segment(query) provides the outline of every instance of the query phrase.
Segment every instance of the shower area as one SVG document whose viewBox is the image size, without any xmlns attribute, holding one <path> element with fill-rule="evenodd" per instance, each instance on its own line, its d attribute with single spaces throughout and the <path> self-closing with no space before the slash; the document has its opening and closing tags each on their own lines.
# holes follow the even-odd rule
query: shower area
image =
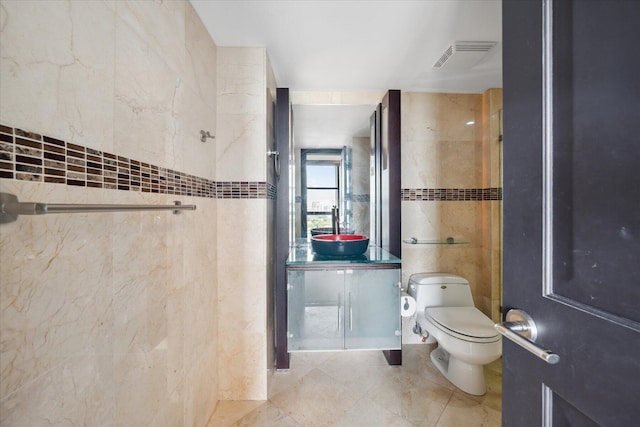
<svg viewBox="0 0 640 427">
<path fill-rule="evenodd" d="M 85 212 L 19 216 L 18 220 L 0 225 L 0 411 L 3 425 L 77 424 L 98 425 L 205 425 L 219 400 L 265 400 L 273 357 L 272 263 L 274 179 L 265 153 L 273 147 L 273 103 L 275 83 L 265 48 L 217 48 L 189 2 L 39 2 L 36 8 L 30 2 L 3 2 L 0 40 L 3 62 L 0 96 L 0 192 L 15 195 L 19 202 L 38 202 L 57 209 L 61 205 L 114 205 L 169 206 L 169 211 Z M 175 201 L 198 208 L 173 216 Z"/>
</svg>

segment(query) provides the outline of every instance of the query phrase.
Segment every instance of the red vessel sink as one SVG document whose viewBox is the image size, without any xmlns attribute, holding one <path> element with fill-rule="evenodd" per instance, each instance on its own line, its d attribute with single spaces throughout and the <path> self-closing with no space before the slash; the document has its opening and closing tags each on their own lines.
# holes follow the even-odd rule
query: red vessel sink
<svg viewBox="0 0 640 427">
<path fill-rule="evenodd" d="M 363 254 L 367 250 L 369 243 L 369 239 L 367 236 L 352 234 L 328 234 L 324 235 L 319 235 L 310 237 L 313 251 L 320 255 L 335 256 L 354 256 Z"/>
</svg>

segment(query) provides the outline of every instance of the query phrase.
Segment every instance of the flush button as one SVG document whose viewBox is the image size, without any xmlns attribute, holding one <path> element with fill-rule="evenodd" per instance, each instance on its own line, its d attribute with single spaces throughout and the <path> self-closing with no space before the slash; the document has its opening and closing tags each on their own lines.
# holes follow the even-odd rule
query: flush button
<svg viewBox="0 0 640 427">
<path fill-rule="evenodd" d="M 445 285 L 441 285 L 441 289 L 445 289 L 448 287 Z"/>
</svg>

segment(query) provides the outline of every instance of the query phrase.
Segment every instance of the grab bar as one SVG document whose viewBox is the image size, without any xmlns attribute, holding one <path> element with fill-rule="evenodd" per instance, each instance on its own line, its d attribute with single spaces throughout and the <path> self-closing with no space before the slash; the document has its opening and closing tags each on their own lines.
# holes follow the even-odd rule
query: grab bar
<svg viewBox="0 0 640 427">
<path fill-rule="evenodd" d="M 15 221 L 19 215 L 39 215 L 55 213 L 80 213 L 113 212 L 150 211 L 169 210 L 173 210 L 175 215 L 184 210 L 195 210 L 197 205 L 182 205 L 180 201 L 175 201 L 173 205 L 128 205 L 106 204 L 51 204 L 39 203 L 19 202 L 17 196 L 7 193 L 0 193 L 0 223 L 7 223 Z"/>
</svg>

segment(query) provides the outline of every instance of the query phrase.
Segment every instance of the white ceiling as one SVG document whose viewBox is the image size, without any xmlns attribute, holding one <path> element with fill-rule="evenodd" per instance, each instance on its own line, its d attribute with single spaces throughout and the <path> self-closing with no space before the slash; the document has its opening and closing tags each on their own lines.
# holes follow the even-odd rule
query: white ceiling
<svg viewBox="0 0 640 427">
<path fill-rule="evenodd" d="M 278 87 L 285 87 L 295 92 L 349 92 L 362 91 L 384 93 L 387 89 L 421 92 L 483 93 L 487 88 L 502 87 L 501 0 L 231 0 L 190 0 L 217 46 L 250 47 L 266 47 Z M 307 105 L 297 104 L 293 106 L 295 143 L 298 148 L 339 148 L 353 137 L 368 135 L 369 118 L 375 107 L 371 105 Z M 462 71 L 434 70 L 433 65 L 454 41 L 494 41 L 499 43 L 483 60 L 473 67 Z"/>
<path fill-rule="evenodd" d="M 463 71 L 435 70 L 431 68 L 453 41 L 501 41 L 501 0 L 256 0 L 190 0 L 217 45 L 224 46 L 266 47 L 278 86 L 287 87 L 293 91 L 384 91 L 388 89 L 399 89 L 403 91 L 480 93 L 491 87 L 502 87 L 501 42 L 476 66 Z"/>
</svg>

